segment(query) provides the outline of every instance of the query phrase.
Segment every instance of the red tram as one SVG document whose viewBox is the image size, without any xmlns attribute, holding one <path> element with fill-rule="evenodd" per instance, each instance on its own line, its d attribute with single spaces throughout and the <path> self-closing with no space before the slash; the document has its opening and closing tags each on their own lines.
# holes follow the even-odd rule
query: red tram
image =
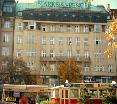
<svg viewBox="0 0 117 104">
<path fill-rule="evenodd" d="M 68 87 L 63 86 L 65 85 L 53 87 L 51 90 L 51 98 L 53 103 L 62 104 L 82 104 L 80 98 L 81 100 L 81 91 L 83 87 L 86 87 L 88 91 L 88 92 L 91 96 L 87 102 L 87 104 L 90 104 L 90 101 L 93 100 L 93 104 L 102 104 L 102 101 L 103 95 L 109 93 L 110 90 L 108 90 L 113 88 L 109 86 L 111 85 L 110 84 L 106 84 L 102 83 L 103 84 L 95 83 L 74 83 L 76 84 L 72 84 L 72 86 Z M 116 91 L 116 95 L 117 93 L 117 89 L 115 89 Z"/>
</svg>

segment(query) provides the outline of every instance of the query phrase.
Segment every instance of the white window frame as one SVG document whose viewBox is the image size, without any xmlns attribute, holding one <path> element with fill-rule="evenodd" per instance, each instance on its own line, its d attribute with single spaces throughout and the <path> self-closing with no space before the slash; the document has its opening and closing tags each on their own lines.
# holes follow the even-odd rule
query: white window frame
<svg viewBox="0 0 117 104">
<path fill-rule="evenodd" d="M 46 56 L 46 50 L 42 50 L 41 55 L 44 59 Z"/>
<path fill-rule="evenodd" d="M 55 38 L 54 37 L 50 37 L 50 45 L 54 45 L 55 43 Z"/>
</svg>

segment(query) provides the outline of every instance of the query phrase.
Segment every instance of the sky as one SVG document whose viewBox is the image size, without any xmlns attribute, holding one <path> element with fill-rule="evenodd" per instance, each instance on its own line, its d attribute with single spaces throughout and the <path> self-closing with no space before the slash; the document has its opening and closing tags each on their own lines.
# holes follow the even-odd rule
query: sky
<svg viewBox="0 0 117 104">
<path fill-rule="evenodd" d="M 104 5 L 107 9 L 107 4 L 110 4 L 111 9 L 117 9 L 117 0 L 93 0 L 93 4 L 96 5 Z M 36 0 L 17 0 L 15 1 L 24 2 L 34 2 Z"/>
</svg>

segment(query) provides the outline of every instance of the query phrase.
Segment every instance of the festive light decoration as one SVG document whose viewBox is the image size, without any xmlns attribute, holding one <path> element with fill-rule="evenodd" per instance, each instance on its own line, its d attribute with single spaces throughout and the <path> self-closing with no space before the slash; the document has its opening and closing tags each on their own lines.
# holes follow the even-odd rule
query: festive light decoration
<svg viewBox="0 0 117 104">
<path fill-rule="evenodd" d="M 108 26 L 106 33 L 105 32 L 105 37 L 108 43 L 107 50 L 103 53 L 106 53 L 108 57 L 108 58 L 112 58 L 111 57 L 115 48 L 117 48 L 117 19 L 115 19 L 114 21 L 113 19 L 113 23 L 112 21 L 109 27 Z"/>
</svg>

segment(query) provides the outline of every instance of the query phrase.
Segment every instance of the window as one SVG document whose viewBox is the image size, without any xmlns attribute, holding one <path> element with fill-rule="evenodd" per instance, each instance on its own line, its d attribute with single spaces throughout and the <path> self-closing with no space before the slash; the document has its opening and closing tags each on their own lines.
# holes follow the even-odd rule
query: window
<svg viewBox="0 0 117 104">
<path fill-rule="evenodd" d="M 76 37 L 76 45 L 78 45 L 79 47 L 80 43 L 80 37 Z"/>
<path fill-rule="evenodd" d="M 65 90 L 65 98 L 68 98 L 68 90 Z"/>
<path fill-rule="evenodd" d="M 5 21 L 4 24 L 4 28 L 10 28 L 11 26 L 11 21 Z"/>
<path fill-rule="evenodd" d="M 72 50 L 67 50 L 67 54 L 68 58 L 72 57 Z"/>
<path fill-rule="evenodd" d="M 101 44 L 101 40 L 97 38 L 96 37 L 95 43 L 96 45 L 100 45 Z"/>
<path fill-rule="evenodd" d="M 84 40 L 84 47 L 87 46 L 88 46 L 88 37 L 85 37 Z"/>
<path fill-rule="evenodd" d="M 112 65 L 108 65 L 108 72 L 112 72 Z"/>
<path fill-rule="evenodd" d="M 59 37 L 59 45 L 62 45 L 63 43 L 63 38 L 61 37 Z"/>
<path fill-rule="evenodd" d="M 94 68 L 96 72 L 99 71 L 99 65 L 96 65 L 95 68 Z"/>
<path fill-rule="evenodd" d="M 83 32 L 89 32 L 89 27 L 86 25 L 84 25 L 84 29 Z"/>
<path fill-rule="evenodd" d="M 41 56 L 44 57 L 46 57 L 46 50 L 42 50 Z"/>
<path fill-rule="evenodd" d="M 80 32 L 79 26 L 75 26 L 75 32 L 78 33 Z"/>
<path fill-rule="evenodd" d="M 28 43 L 30 44 L 34 44 L 35 42 L 35 36 L 32 32 L 31 34 L 28 34 Z"/>
<path fill-rule="evenodd" d="M 54 45 L 54 37 L 50 37 L 50 45 Z"/>
<path fill-rule="evenodd" d="M 55 26 L 53 25 L 50 26 L 50 31 L 53 31 L 51 32 L 55 31 Z"/>
<path fill-rule="evenodd" d="M 63 56 L 63 51 L 61 49 L 59 52 L 59 56 Z"/>
<path fill-rule="evenodd" d="M 71 37 L 67 37 L 67 44 L 70 45 L 72 44 L 72 38 Z"/>
<path fill-rule="evenodd" d="M 50 64 L 50 67 L 51 71 L 55 71 L 55 65 L 54 64 Z"/>
<path fill-rule="evenodd" d="M 46 64 L 42 64 L 41 67 L 42 71 L 46 71 Z"/>
<path fill-rule="evenodd" d="M 23 28 L 22 23 L 18 23 L 18 30 L 22 30 Z"/>
<path fill-rule="evenodd" d="M 10 55 L 9 51 L 10 52 L 9 48 L 7 47 L 2 47 L 2 55 L 5 56 L 9 56 Z"/>
<path fill-rule="evenodd" d="M 30 21 L 29 24 L 29 29 L 33 30 L 34 29 L 36 28 L 36 23 L 34 21 Z"/>
<path fill-rule="evenodd" d="M 56 57 L 55 56 L 55 55 L 53 50 L 50 50 L 50 58 Z"/>
<path fill-rule="evenodd" d="M 41 40 L 41 44 L 44 45 L 46 44 L 46 37 L 42 37 Z"/>
<path fill-rule="evenodd" d="M 87 72 L 89 71 L 89 64 L 84 64 L 84 71 Z"/>
<path fill-rule="evenodd" d="M 5 33 L 3 36 L 3 42 L 7 43 L 8 41 L 9 43 L 9 34 Z"/>
<path fill-rule="evenodd" d="M 46 31 L 46 26 L 44 25 L 42 25 L 42 31 Z"/>
<path fill-rule="evenodd" d="M 89 55 L 89 51 L 84 51 L 84 56 L 85 58 L 89 58 L 90 54 Z"/>
<path fill-rule="evenodd" d="M 104 66 L 100 66 L 100 67 L 99 71 L 103 72 L 104 70 Z"/>
<path fill-rule="evenodd" d="M 31 49 L 33 50 L 29 50 L 27 53 L 27 56 L 34 57 L 36 56 L 36 50 L 35 49 Z"/>
<path fill-rule="evenodd" d="M 22 36 L 17 36 L 17 43 L 19 44 L 23 43 L 22 38 Z"/>
<path fill-rule="evenodd" d="M 80 58 L 80 51 L 78 50 L 76 50 L 76 55 L 78 61 Z"/>
<path fill-rule="evenodd" d="M 69 25 L 67 25 L 67 32 L 70 32 L 71 30 L 71 26 Z"/>
<path fill-rule="evenodd" d="M 94 27 L 94 31 L 96 32 L 100 32 L 101 30 L 101 26 L 99 24 L 95 24 Z"/>
<path fill-rule="evenodd" d="M 16 57 L 21 57 L 22 56 L 22 52 L 20 50 L 16 52 Z"/>
</svg>

